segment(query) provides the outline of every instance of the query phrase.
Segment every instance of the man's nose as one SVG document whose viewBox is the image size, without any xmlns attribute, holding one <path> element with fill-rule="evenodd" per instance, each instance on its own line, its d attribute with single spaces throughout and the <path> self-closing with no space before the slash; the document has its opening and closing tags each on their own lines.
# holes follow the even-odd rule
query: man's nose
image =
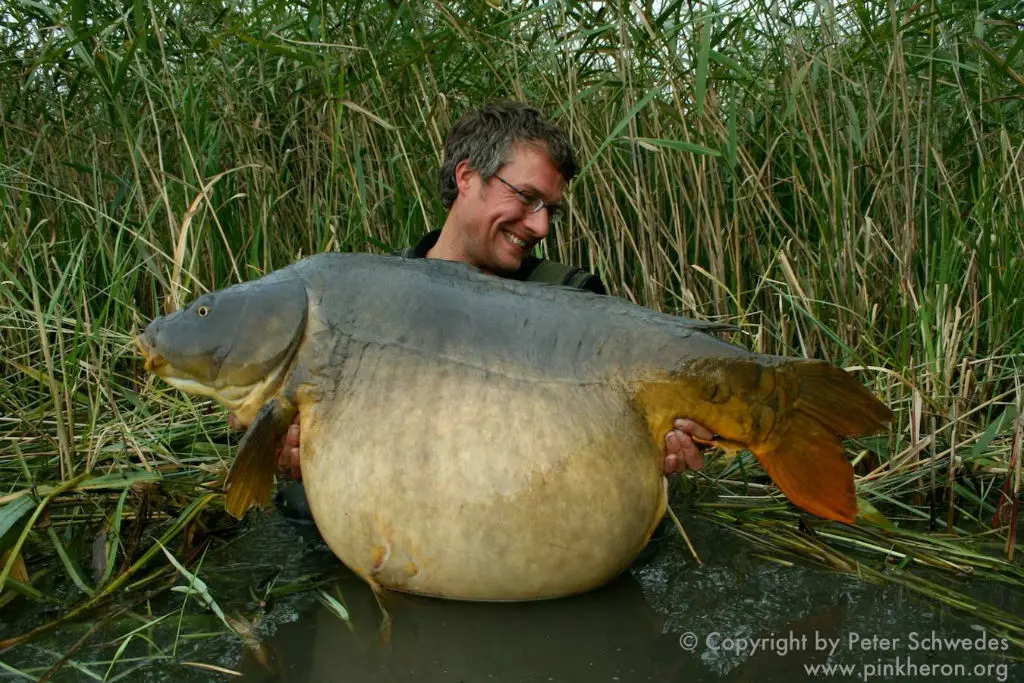
<svg viewBox="0 0 1024 683">
<path fill-rule="evenodd" d="M 548 210 L 546 207 L 534 213 L 527 212 L 526 216 L 523 222 L 524 226 L 528 228 L 538 241 L 544 239 L 548 234 L 550 226 Z"/>
</svg>

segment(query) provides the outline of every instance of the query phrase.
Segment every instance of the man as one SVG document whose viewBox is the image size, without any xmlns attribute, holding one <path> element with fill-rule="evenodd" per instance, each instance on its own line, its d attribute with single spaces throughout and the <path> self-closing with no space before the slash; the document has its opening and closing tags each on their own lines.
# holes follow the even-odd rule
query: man
<svg viewBox="0 0 1024 683">
<path fill-rule="evenodd" d="M 454 125 L 446 141 L 440 179 L 441 198 L 449 212 L 442 229 L 425 235 L 417 245 L 398 253 L 408 258 L 433 258 L 464 262 L 490 274 L 513 279 L 561 284 L 605 294 L 605 287 L 598 276 L 531 255 L 536 245 L 548 235 L 550 223 L 560 218 L 564 187 L 573 178 L 577 169 L 568 139 L 563 131 L 543 118 L 539 110 L 518 102 L 499 102 L 482 107 L 465 115 Z M 703 467 L 703 455 L 694 439 L 711 440 L 712 432 L 684 417 L 675 419 L 674 429 L 665 436 L 664 473 L 668 475 Z M 299 460 L 300 435 L 297 417 L 280 444 L 278 463 L 281 476 L 301 479 Z"/>
</svg>

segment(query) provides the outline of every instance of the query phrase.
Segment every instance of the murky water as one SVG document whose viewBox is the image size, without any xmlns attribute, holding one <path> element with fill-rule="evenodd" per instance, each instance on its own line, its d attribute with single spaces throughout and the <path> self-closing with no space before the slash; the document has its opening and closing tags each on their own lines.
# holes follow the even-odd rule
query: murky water
<svg viewBox="0 0 1024 683">
<path fill-rule="evenodd" d="M 194 599 L 180 618 L 181 593 L 167 593 L 139 606 L 98 633 L 52 681 L 101 679 L 109 667 L 110 679 L 161 681 L 229 680 L 206 665 L 242 672 L 241 680 L 257 682 L 497 682 L 764 681 L 857 680 L 1024 681 L 1020 650 L 986 633 L 979 624 L 895 587 L 878 587 L 849 576 L 805 566 L 786 566 L 759 556 L 760 549 L 711 522 L 691 517 L 685 525 L 704 564 L 699 566 L 674 531 L 668 531 L 628 573 L 604 589 L 568 599 L 518 604 L 461 603 L 387 593 L 379 603 L 366 586 L 340 565 L 310 527 L 298 527 L 272 512 L 254 518 L 247 533 L 205 556 L 199 572 L 226 613 L 252 615 L 255 601 L 275 587 L 327 578 L 324 589 L 342 598 L 350 616 L 344 621 L 317 600 L 315 590 L 269 598 L 255 631 L 264 637 L 262 647 L 249 651 Z M 13 651 L 7 662 L 39 675 L 91 626 L 72 626 Z M 1009 612 L 1024 612 L 1024 589 L 974 582 L 959 588 Z M 163 614 L 171 615 L 138 635 L 117 656 L 124 634 Z M 853 667 L 831 671 L 812 666 Z M 0 671 L 0 680 L 17 678 Z"/>
<path fill-rule="evenodd" d="M 347 581 L 342 591 L 351 618 L 344 622 L 323 605 L 303 611 L 295 621 L 281 625 L 268 642 L 274 663 L 268 668 L 247 653 L 237 665 L 247 681 L 367 681 L 408 682 L 685 681 L 902 680 L 1024 681 L 1024 668 L 1004 656 L 1022 654 L 978 626 L 895 588 L 880 588 L 848 576 L 800 566 L 785 566 L 757 556 L 749 543 L 733 538 L 713 523 L 691 520 L 686 526 L 704 563 L 699 567 L 678 537 L 668 536 L 619 580 L 599 591 L 567 599 L 523 604 L 462 603 L 390 594 L 381 603 L 358 581 Z M 1011 612 L 1024 608 L 1024 594 L 996 586 L 978 587 L 988 600 Z M 851 666 L 850 671 L 813 669 L 817 665 Z"/>
</svg>

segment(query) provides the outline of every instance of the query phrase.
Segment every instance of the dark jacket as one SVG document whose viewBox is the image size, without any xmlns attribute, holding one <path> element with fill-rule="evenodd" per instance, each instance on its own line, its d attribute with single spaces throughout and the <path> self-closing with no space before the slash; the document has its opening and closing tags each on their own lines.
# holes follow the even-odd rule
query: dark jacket
<svg viewBox="0 0 1024 683">
<path fill-rule="evenodd" d="M 574 287 L 600 294 L 608 294 L 600 277 L 581 269 L 529 255 L 518 270 L 507 277 L 516 280 L 548 283 Z M 428 252 L 436 243 L 441 231 L 436 230 L 424 235 L 416 245 L 394 252 L 394 255 L 410 258 L 426 258 Z"/>
</svg>

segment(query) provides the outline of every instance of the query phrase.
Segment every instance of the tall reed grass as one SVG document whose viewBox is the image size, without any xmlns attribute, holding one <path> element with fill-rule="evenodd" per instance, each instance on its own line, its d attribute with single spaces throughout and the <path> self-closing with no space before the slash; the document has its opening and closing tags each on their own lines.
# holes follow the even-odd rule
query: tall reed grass
<svg viewBox="0 0 1024 683">
<path fill-rule="evenodd" d="M 443 137 L 465 109 L 496 98 L 528 99 L 568 129 L 584 169 L 569 191 L 569 217 L 544 248 L 549 256 L 598 271 L 615 294 L 655 308 L 735 323 L 735 340 L 761 352 L 817 356 L 851 368 L 898 411 L 891 435 L 856 451 L 862 498 L 899 524 L 944 535 L 904 556 L 942 558 L 961 548 L 956 570 L 989 567 L 993 576 L 1021 578 L 1014 546 L 1020 497 L 1024 344 L 1024 33 L 1017 2 L 917 1 L 653 3 L 347 0 L 336 3 L 72 2 L 15 2 L 0 11 L 0 477 L 0 535 L 8 552 L 0 580 L 32 600 L 28 577 L 15 578 L 22 555 L 29 567 L 59 553 L 66 576 L 87 596 L 103 595 L 153 547 L 126 537 L 146 523 L 147 482 L 161 481 L 163 518 L 195 515 L 201 489 L 223 475 L 225 418 L 210 406 L 152 388 L 129 345 L 132 330 L 200 292 L 253 277 L 321 250 L 384 250 L 403 246 L 444 222 L 435 184 Z M 108 566 L 90 580 L 63 546 L 79 547 L 99 529 L 110 538 Z M 893 538 L 871 542 L 880 563 L 891 559 Z M 66 530 L 62 541 L 37 526 L 47 515 Z"/>
</svg>

